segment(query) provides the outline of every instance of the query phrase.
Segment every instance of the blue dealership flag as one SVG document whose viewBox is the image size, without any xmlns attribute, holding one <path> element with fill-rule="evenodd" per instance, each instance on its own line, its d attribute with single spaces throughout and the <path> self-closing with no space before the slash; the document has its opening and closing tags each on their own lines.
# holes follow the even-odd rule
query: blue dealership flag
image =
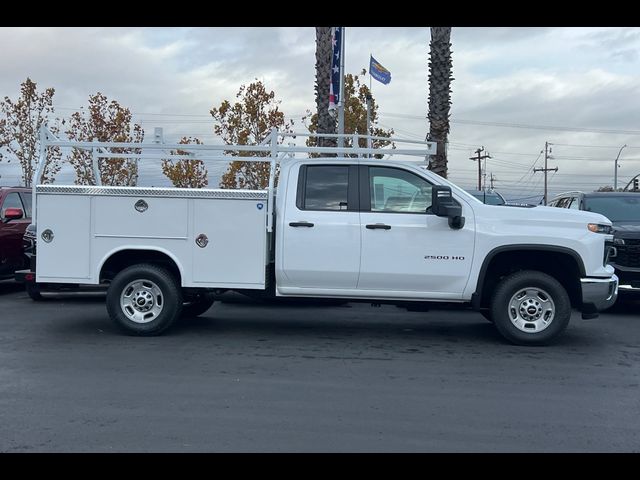
<svg viewBox="0 0 640 480">
<path fill-rule="evenodd" d="M 375 79 L 384 84 L 389 84 L 391 80 L 391 73 L 371 56 L 370 59 L 370 75 Z"/>
<path fill-rule="evenodd" d="M 340 57 L 342 50 L 342 31 L 343 27 L 332 27 L 332 44 L 333 48 L 332 55 L 331 78 L 329 98 L 329 113 L 335 114 L 337 108 L 341 103 L 342 99 L 340 98 L 341 88 L 341 81 L 343 73 L 341 67 Z"/>
</svg>

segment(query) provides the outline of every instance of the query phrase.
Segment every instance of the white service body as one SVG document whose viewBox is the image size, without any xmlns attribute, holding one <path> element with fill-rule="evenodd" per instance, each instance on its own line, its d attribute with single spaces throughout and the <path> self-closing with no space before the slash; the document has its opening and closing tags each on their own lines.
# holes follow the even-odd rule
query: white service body
<svg viewBox="0 0 640 480">
<path fill-rule="evenodd" d="M 99 274 L 104 264 L 112 255 L 124 250 L 153 250 L 165 254 L 174 261 L 180 271 L 183 287 L 236 288 L 257 289 L 264 288 L 267 256 L 266 207 L 267 194 L 262 191 L 232 190 L 203 190 L 168 188 L 69 186 L 44 185 L 36 187 L 39 231 L 50 229 L 54 235 L 52 242 L 38 241 L 38 255 L 37 282 L 95 284 L 100 282 Z M 197 246 L 194 239 L 201 234 L 208 236 L 208 244 L 203 248 Z M 141 200 L 147 203 L 145 211 L 135 210 L 136 203 Z"/>
</svg>

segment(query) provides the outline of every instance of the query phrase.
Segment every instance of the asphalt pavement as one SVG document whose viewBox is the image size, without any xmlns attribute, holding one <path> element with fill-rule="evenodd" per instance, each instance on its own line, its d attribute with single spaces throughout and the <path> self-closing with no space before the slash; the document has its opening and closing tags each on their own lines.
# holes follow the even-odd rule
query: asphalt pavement
<svg viewBox="0 0 640 480">
<path fill-rule="evenodd" d="M 630 303 L 592 320 L 582 320 L 577 312 L 561 340 L 548 347 L 519 347 L 508 344 L 482 316 L 470 311 L 444 310 L 414 313 L 392 306 L 310 304 L 265 305 L 237 296 L 228 296 L 226 302 L 218 302 L 200 318 L 185 319 L 161 337 L 142 338 L 123 335 L 108 318 L 102 294 L 51 294 L 42 302 L 34 302 L 11 280 L 0 282 L 0 452 L 640 452 L 640 303 Z"/>
</svg>

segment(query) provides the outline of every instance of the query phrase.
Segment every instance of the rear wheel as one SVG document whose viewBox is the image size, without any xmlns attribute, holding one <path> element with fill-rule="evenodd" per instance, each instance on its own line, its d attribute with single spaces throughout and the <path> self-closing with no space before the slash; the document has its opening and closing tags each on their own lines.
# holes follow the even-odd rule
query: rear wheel
<svg viewBox="0 0 640 480">
<path fill-rule="evenodd" d="M 26 291 L 29 297 L 34 301 L 40 301 L 44 300 L 44 297 L 42 296 L 40 287 L 37 283 L 29 282 L 27 283 L 26 284 Z"/>
<path fill-rule="evenodd" d="M 127 268 L 118 273 L 111 283 L 107 292 L 106 304 L 108 312 L 112 320 L 121 328 L 128 333 L 134 335 L 148 336 L 157 335 L 169 328 L 180 315 L 183 301 L 181 289 L 175 277 L 165 269 L 151 264 L 139 264 Z"/>
<path fill-rule="evenodd" d="M 512 343 L 520 345 L 534 345 L 547 344 L 558 336 L 568 325 L 571 314 L 571 306 L 569 297 L 564 287 L 554 278 L 544 273 L 537 271 L 520 271 L 508 276 L 501 280 L 494 292 L 491 304 L 490 313 L 496 327 L 501 334 Z"/>
<path fill-rule="evenodd" d="M 185 295 L 184 298 L 182 312 L 182 317 L 196 317 L 206 312 L 214 304 L 214 296 L 212 292 L 205 291 L 193 294 Z"/>
</svg>

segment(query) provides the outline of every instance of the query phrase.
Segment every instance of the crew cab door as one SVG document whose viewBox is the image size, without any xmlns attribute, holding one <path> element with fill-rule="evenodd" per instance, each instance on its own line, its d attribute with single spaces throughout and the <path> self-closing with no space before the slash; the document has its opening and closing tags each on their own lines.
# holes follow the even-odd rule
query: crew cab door
<svg viewBox="0 0 640 480">
<path fill-rule="evenodd" d="M 284 212 L 278 214 L 283 216 L 278 223 L 283 246 L 279 251 L 281 275 L 277 279 L 279 289 L 293 288 L 338 290 L 343 289 L 355 289 L 358 278 L 360 258 L 360 218 L 358 210 L 358 166 L 343 163 L 337 164 L 314 164 L 293 166 L 289 175 Z"/>
<path fill-rule="evenodd" d="M 463 215 L 467 218 L 462 229 L 450 229 L 447 217 L 438 217 L 430 213 L 432 184 L 423 177 L 403 168 L 384 166 L 360 166 L 361 223 L 362 245 L 360 274 L 357 289 L 394 292 L 423 292 L 425 298 L 457 299 L 461 297 L 469 277 L 474 249 L 474 221 L 472 209 L 463 203 Z"/>
</svg>

